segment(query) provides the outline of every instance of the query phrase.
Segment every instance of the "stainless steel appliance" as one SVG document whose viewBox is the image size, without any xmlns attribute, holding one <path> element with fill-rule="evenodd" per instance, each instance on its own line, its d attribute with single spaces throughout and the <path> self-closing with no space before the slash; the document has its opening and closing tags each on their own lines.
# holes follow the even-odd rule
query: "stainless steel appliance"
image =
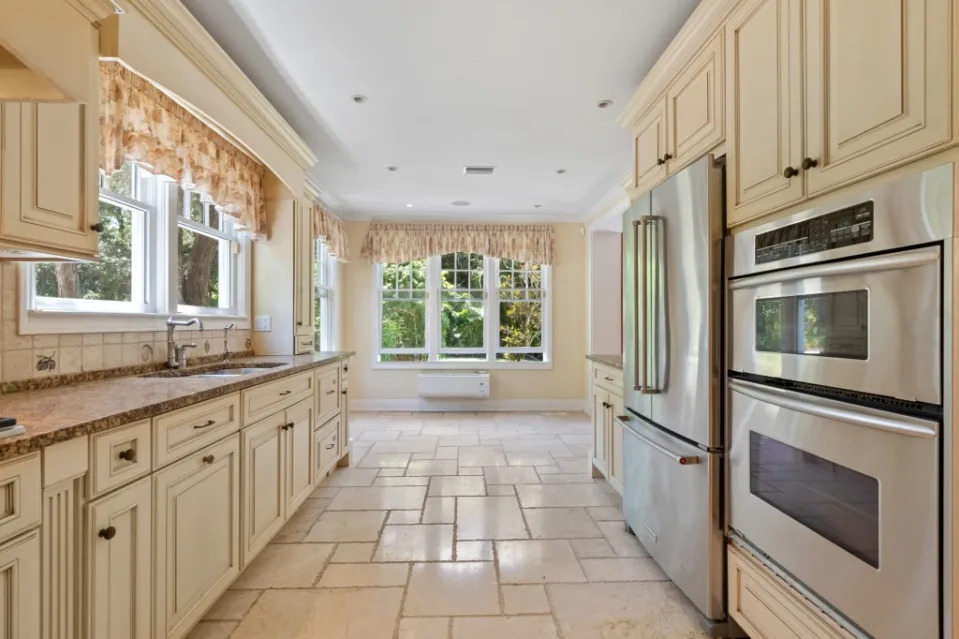
<svg viewBox="0 0 959 639">
<path fill-rule="evenodd" d="M 619 418 L 624 426 L 624 479 L 623 508 L 626 522 L 659 565 L 698 608 L 706 620 L 722 623 L 724 619 L 724 557 L 721 494 L 722 483 L 721 372 L 723 233 L 722 163 L 709 156 L 700 160 L 639 199 L 624 216 L 624 401 L 628 414 Z"/>
<path fill-rule="evenodd" d="M 946 361 L 944 322 L 951 300 L 951 278 L 945 265 L 952 262 L 954 167 L 948 164 L 730 237 L 729 424 L 729 528 L 810 597 L 817 599 L 846 627 L 878 639 L 940 637 L 943 602 L 943 469 L 950 470 L 951 461 L 943 457 L 943 439 L 952 436 L 943 418 Z"/>
</svg>

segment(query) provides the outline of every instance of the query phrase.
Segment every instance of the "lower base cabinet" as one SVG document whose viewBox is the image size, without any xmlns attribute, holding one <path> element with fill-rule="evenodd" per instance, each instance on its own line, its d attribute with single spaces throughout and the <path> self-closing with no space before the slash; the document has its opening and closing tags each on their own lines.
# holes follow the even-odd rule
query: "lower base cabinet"
<svg viewBox="0 0 959 639">
<path fill-rule="evenodd" d="M 243 513 L 242 530 L 243 543 L 241 560 L 244 567 L 264 548 L 283 525 L 285 493 L 283 484 L 284 430 L 286 423 L 283 411 L 241 430 L 242 453 L 242 502 L 246 507 Z"/>
<path fill-rule="evenodd" d="M 337 416 L 318 428 L 313 434 L 316 484 L 320 482 L 327 473 L 334 468 L 339 458 L 339 444 L 341 417 Z"/>
<path fill-rule="evenodd" d="M 285 516 L 289 517 L 312 493 L 314 480 L 313 469 L 313 450 L 311 443 L 314 424 L 314 403 L 312 399 L 302 401 L 285 411 L 288 428 L 285 434 L 286 453 L 284 459 L 286 463 L 285 474 L 286 495 Z"/>
<path fill-rule="evenodd" d="M 40 530 L 36 529 L 0 545 L 0 639 L 40 639 L 41 634 L 40 585 L 41 580 L 40 549 Z"/>
<path fill-rule="evenodd" d="M 179 638 L 184 636 L 240 573 L 240 500 L 239 435 L 235 434 L 155 473 L 153 477 L 156 541 L 154 547 L 157 570 L 154 582 L 155 637 Z"/>
<path fill-rule="evenodd" d="M 151 479 L 146 477 L 115 492 L 88 504 L 87 553 L 89 629 L 88 636 L 97 639 L 151 639 L 152 576 L 152 502 Z"/>
<path fill-rule="evenodd" d="M 592 375 L 594 381 L 591 391 L 592 421 L 593 434 L 592 449 L 592 464 L 621 495 L 623 490 L 623 427 L 615 418 L 624 414 L 624 403 L 622 393 L 622 372 L 598 364 L 594 364 Z"/>
</svg>

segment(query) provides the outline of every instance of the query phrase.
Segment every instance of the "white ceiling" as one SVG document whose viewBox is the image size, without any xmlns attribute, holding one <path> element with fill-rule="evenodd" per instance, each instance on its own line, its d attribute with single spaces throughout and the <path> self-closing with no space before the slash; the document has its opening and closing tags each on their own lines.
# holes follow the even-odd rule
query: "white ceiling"
<svg viewBox="0 0 959 639">
<path fill-rule="evenodd" d="M 619 184 L 630 166 L 630 137 L 614 122 L 636 87 L 697 4 L 695 0 L 199 0 L 184 0 L 185 4 L 315 151 L 320 161 L 309 173 L 323 189 L 325 201 L 346 218 L 528 221 L 533 220 L 581 220 Z M 464 165 L 495 165 L 494 176 L 464 176 L 461 170 Z M 614 100 L 612 108 L 598 109 L 598 101 Z M 353 103 L 356 93 L 369 97 L 365 104 Z M 457 199 L 472 202 L 468 208 L 451 205 Z"/>
</svg>

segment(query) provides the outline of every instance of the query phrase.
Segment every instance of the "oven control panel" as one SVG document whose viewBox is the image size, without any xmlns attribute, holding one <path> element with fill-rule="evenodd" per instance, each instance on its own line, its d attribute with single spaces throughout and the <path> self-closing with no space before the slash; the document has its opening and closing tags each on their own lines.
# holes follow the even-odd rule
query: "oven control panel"
<svg viewBox="0 0 959 639">
<path fill-rule="evenodd" d="M 874 204 L 871 200 L 757 235 L 755 239 L 755 264 L 762 264 L 847 246 L 870 242 L 873 238 L 873 226 Z"/>
</svg>

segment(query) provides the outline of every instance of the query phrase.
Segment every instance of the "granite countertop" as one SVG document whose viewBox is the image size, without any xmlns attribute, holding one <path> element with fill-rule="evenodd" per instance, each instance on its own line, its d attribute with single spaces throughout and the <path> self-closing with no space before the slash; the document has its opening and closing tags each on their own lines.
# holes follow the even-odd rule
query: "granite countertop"
<svg viewBox="0 0 959 639">
<path fill-rule="evenodd" d="M 54 443 L 105 430 L 170 411 L 327 364 L 341 361 L 355 354 L 351 352 L 322 352 L 295 356 L 259 356 L 230 359 L 228 365 L 278 363 L 277 367 L 267 368 L 239 377 L 158 377 L 130 376 L 0 395 L 0 415 L 15 417 L 27 430 L 22 435 L 0 439 L 0 461 L 41 449 Z M 189 368 L 197 370 L 212 370 L 223 367 L 225 361 Z"/>
<path fill-rule="evenodd" d="M 621 355 L 591 354 L 587 354 L 586 358 L 591 361 L 595 362 L 621 370 L 623 369 L 623 359 Z"/>
</svg>

